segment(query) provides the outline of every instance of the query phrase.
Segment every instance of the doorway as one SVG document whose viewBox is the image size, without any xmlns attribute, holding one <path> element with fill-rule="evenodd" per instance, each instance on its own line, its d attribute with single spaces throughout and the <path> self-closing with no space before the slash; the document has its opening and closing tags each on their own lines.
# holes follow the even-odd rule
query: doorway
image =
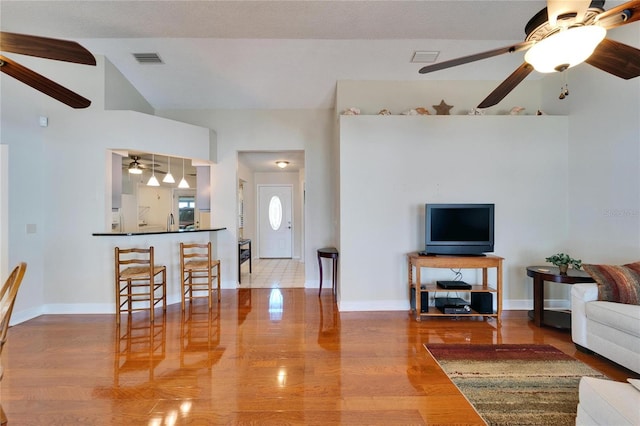
<svg viewBox="0 0 640 426">
<path fill-rule="evenodd" d="M 292 209 L 292 185 L 258 185 L 258 215 L 259 249 L 258 254 L 260 258 L 292 258 L 292 238 L 293 234 Z"/>
</svg>

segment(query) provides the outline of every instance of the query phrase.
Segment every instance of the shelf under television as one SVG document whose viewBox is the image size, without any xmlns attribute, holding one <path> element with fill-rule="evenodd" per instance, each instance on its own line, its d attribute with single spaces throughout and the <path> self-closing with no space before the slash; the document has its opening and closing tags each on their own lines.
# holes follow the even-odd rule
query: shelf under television
<svg viewBox="0 0 640 426">
<path fill-rule="evenodd" d="M 472 284 L 470 289 L 445 289 L 437 286 L 437 284 L 421 284 L 421 291 L 433 292 L 437 292 L 441 293 L 444 292 L 453 293 L 457 292 L 461 293 L 482 292 L 486 292 L 497 293 L 498 289 L 487 286 L 483 286 L 482 284 Z"/>
<path fill-rule="evenodd" d="M 443 313 L 437 308 L 433 306 L 429 306 L 429 312 L 422 312 L 418 315 L 421 317 L 498 317 L 497 313 L 490 313 L 492 314 L 487 313 L 483 314 L 473 310 L 467 313 Z"/>
</svg>

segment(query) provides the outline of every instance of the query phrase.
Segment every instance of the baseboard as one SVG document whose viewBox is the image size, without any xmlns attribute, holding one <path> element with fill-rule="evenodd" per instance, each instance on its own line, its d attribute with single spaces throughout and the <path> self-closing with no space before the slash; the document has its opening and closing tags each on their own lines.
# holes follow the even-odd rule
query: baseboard
<svg viewBox="0 0 640 426">
<path fill-rule="evenodd" d="M 507 300 L 503 300 L 503 310 L 533 310 L 533 301 L 529 299 L 509 299 Z M 570 300 L 558 299 L 546 299 L 544 309 L 562 309 L 571 310 Z"/>
<path fill-rule="evenodd" d="M 71 315 L 78 314 L 115 314 L 114 303 L 99 303 L 91 304 L 79 303 L 77 304 L 47 304 L 40 307 L 21 311 L 13 311 L 11 318 L 10 325 L 16 325 L 42 315 L 60 315 L 67 314 Z M 167 294 L 167 305 L 181 303 L 180 295 L 172 296 Z"/>
<path fill-rule="evenodd" d="M 391 300 L 369 301 L 345 302 L 341 300 L 338 304 L 338 308 L 340 312 L 355 312 L 378 311 L 408 311 L 409 308 L 407 300 L 401 299 L 403 300 Z"/>
</svg>

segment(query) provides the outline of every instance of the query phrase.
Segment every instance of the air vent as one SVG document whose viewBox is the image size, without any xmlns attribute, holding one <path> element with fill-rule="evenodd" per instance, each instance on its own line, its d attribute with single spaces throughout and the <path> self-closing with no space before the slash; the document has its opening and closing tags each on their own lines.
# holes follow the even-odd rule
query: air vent
<svg viewBox="0 0 640 426">
<path fill-rule="evenodd" d="M 411 62 L 416 63 L 431 63 L 435 62 L 440 52 L 438 51 L 415 51 Z"/>
<path fill-rule="evenodd" d="M 143 64 L 162 64 L 163 62 L 162 60 L 157 53 L 133 53 L 133 55 L 138 62 L 138 63 Z"/>
</svg>

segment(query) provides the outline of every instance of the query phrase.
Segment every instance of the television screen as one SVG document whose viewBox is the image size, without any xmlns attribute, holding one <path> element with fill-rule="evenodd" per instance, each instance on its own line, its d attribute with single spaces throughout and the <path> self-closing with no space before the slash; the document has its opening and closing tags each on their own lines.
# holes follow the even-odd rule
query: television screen
<svg viewBox="0 0 640 426">
<path fill-rule="evenodd" d="M 479 255 L 494 251 L 494 204 L 425 204 L 425 253 L 430 254 Z"/>
</svg>

